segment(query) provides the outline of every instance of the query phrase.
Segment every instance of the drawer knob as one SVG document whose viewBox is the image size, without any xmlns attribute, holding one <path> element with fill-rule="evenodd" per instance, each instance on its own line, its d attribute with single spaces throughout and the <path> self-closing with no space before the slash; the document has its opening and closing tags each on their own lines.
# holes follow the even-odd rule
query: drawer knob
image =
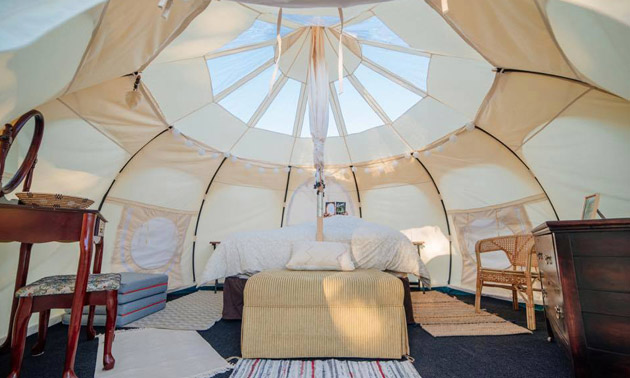
<svg viewBox="0 0 630 378">
<path fill-rule="evenodd" d="M 551 265 L 552 263 L 552 257 L 550 256 L 545 256 L 545 260 L 546 264 Z"/>
<path fill-rule="evenodd" d="M 554 308 L 556 314 L 556 318 L 559 319 L 563 318 L 564 316 L 562 308 L 560 306 L 556 305 Z"/>
</svg>

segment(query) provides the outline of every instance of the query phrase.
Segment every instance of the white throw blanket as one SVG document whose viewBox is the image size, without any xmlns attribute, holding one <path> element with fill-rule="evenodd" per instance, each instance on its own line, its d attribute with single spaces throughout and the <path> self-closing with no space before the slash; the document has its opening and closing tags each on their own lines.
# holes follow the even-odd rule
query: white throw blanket
<svg viewBox="0 0 630 378">
<path fill-rule="evenodd" d="M 315 222 L 266 231 L 240 232 L 228 236 L 218 247 L 206 264 L 199 286 L 202 286 L 217 279 L 244 274 L 253 274 L 263 271 L 275 269 L 284 269 L 290 258 L 293 242 L 303 240 L 315 240 L 316 228 Z M 430 282 L 430 276 L 424 264 L 420 259 L 416 248 L 405 235 L 388 227 L 368 222 L 355 217 L 345 216 L 337 216 L 324 219 L 324 240 L 350 243 L 356 268 L 386 270 L 413 274 L 422 278 L 424 282 Z"/>
</svg>

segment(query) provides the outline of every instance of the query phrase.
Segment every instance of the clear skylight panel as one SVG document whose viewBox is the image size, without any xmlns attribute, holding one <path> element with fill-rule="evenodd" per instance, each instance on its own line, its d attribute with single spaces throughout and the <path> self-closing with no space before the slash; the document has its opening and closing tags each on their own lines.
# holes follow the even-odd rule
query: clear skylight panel
<svg viewBox="0 0 630 378">
<path fill-rule="evenodd" d="M 426 91 L 427 76 L 430 58 L 424 56 L 406 53 L 377 47 L 363 44 L 362 51 L 364 57 L 388 70 L 422 90 Z"/>
<path fill-rule="evenodd" d="M 271 40 L 275 40 L 276 36 L 276 25 L 271 23 L 259 20 L 255 20 L 251 27 L 243 32 L 237 37 L 220 48 L 218 51 L 228 50 L 248 45 L 252 45 Z M 282 37 L 292 31 L 292 29 L 283 25 L 280 32 Z"/>
<path fill-rule="evenodd" d="M 232 92 L 225 98 L 219 102 L 219 104 L 247 124 L 252 116 L 269 92 L 269 85 L 274 67 L 272 66 L 261 73 Z"/>
<path fill-rule="evenodd" d="M 338 95 L 341 111 L 348 134 L 361 132 L 373 127 L 384 124 L 382 120 L 354 87 L 349 80 L 344 80 L 344 90 L 343 94 Z M 335 81 L 336 92 L 339 93 L 339 82 Z"/>
<path fill-rule="evenodd" d="M 377 17 L 372 17 L 364 21 L 344 28 L 344 31 L 354 36 L 359 39 L 378 42 L 405 47 L 409 47 L 409 45 L 390 29 Z"/>
<path fill-rule="evenodd" d="M 283 19 L 285 19 L 302 25 L 311 26 L 331 26 L 340 23 L 339 17 L 335 16 L 316 16 L 312 15 L 292 14 L 283 14 Z"/>
<path fill-rule="evenodd" d="M 422 97 L 397 84 L 362 64 L 355 70 L 354 75 L 387 114 L 389 118 L 393 121 L 399 117 L 415 104 L 422 99 Z"/>
<path fill-rule="evenodd" d="M 329 120 L 328 124 L 327 137 L 339 136 L 338 130 L 332 109 L 332 108 L 329 102 Z M 300 137 L 306 137 L 311 138 L 310 130 L 310 126 L 309 111 L 308 103 L 307 101 L 305 114 L 302 128 Z"/>
<path fill-rule="evenodd" d="M 274 57 L 274 49 L 271 45 L 262 48 L 221 56 L 216 58 L 208 59 L 207 64 L 211 77 L 213 92 L 216 95 L 229 87 Z"/>
<path fill-rule="evenodd" d="M 297 107 L 301 90 L 301 83 L 289 78 L 283 87 L 255 126 L 259 128 L 286 134 L 292 135 L 296 116 Z"/>
</svg>

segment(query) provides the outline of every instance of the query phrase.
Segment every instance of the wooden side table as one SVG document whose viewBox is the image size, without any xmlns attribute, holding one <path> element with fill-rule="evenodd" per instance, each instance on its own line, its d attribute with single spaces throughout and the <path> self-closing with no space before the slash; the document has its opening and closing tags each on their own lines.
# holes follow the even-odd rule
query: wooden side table
<svg viewBox="0 0 630 378">
<path fill-rule="evenodd" d="M 93 247 L 96 243 L 96 252 L 94 264 L 94 273 L 100 273 L 104 243 L 103 236 L 106 219 L 96 210 L 85 210 L 38 208 L 23 205 L 5 204 L 0 204 L 0 242 L 21 242 L 19 260 L 16 275 L 15 290 L 26 285 L 31 251 L 33 244 L 37 243 L 58 242 L 78 242 L 80 251 L 76 277 L 75 289 L 72 305 L 72 313 L 68 333 L 68 340 L 63 378 L 77 377 L 74 371 L 75 359 L 81 323 L 81 318 L 92 257 Z M 12 304 L 9 331 L 4 344 L 0 347 L 0 351 L 5 352 L 9 351 L 12 339 L 12 331 L 17 303 L 15 296 Z M 41 322 L 40 331 L 45 331 L 46 322 Z M 89 326 L 88 331 L 90 335 L 94 335 L 93 327 Z M 94 309 L 90 308 L 90 321 L 94 314 Z"/>
<path fill-rule="evenodd" d="M 411 242 L 417 247 L 418 254 L 421 259 L 421 248 L 425 247 L 424 246 L 424 242 L 422 241 L 415 241 Z M 419 276 L 418 281 L 418 289 L 421 289 L 424 295 L 425 292 L 425 289 L 424 284 L 420 278 Z"/>
</svg>

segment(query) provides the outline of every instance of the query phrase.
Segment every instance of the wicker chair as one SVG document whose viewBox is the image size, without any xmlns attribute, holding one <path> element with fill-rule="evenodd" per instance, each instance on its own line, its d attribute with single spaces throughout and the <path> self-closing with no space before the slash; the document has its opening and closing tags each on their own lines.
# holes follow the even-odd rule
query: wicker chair
<svg viewBox="0 0 630 378">
<path fill-rule="evenodd" d="M 532 235 L 514 235 L 480 240 L 476 244 L 475 248 L 477 263 L 477 280 L 475 306 L 477 313 L 481 310 L 480 305 L 483 286 L 508 289 L 512 291 L 513 305 L 514 310 L 519 310 L 518 299 L 519 293 L 524 299 L 526 304 L 527 328 L 531 330 L 536 330 L 533 292 L 541 290 L 533 288 L 535 281 L 540 279 L 536 257 L 534 239 Z M 481 264 L 481 253 L 499 251 L 505 252 L 511 264 L 510 268 L 504 270 L 484 268 Z"/>
</svg>

